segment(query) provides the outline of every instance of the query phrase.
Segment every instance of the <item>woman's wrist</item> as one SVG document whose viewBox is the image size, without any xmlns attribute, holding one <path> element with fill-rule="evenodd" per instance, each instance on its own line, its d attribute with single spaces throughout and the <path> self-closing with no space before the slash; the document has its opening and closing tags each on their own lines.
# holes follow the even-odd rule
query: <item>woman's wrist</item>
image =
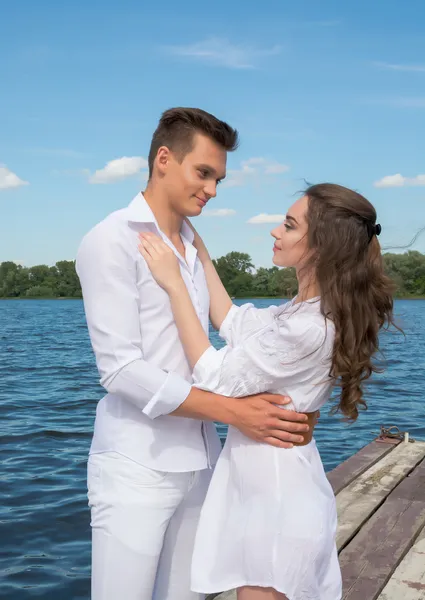
<svg viewBox="0 0 425 600">
<path fill-rule="evenodd" d="M 186 292 L 187 290 L 186 286 L 182 277 L 179 279 L 168 283 L 167 286 L 166 290 L 170 298 L 170 300 L 173 296 L 177 296 L 183 292 Z"/>
</svg>

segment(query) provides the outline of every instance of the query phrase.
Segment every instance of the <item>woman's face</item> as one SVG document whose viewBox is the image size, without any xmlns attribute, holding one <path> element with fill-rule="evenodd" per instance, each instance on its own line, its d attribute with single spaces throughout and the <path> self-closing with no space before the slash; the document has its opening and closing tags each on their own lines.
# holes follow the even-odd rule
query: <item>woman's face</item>
<svg viewBox="0 0 425 600">
<path fill-rule="evenodd" d="M 285 221 L 271 232 L 272 237 L 276 239 L 273 249 L 273 262 L 276 266 L 283 267 L 294 267 L 298 269 L 302 267 L 309 255 L 306 216 L 308 208 L 308 200 L 307 196 L 303 196 L 294 203 L 288 210 Z"/>
</svg>

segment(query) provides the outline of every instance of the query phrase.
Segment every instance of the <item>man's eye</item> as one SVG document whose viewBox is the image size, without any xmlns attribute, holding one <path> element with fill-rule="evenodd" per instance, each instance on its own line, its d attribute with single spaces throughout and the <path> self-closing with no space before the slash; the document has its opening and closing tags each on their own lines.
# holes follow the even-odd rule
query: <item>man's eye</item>
<svg viewBox="0 0 425 600">
<path fill-rule="evenodd" d="M 199 173 L 202 178 L 205 178 L 207 175 L 208 174 L 207 171 L 203 170 L 199 170 Z"/>
</svg>

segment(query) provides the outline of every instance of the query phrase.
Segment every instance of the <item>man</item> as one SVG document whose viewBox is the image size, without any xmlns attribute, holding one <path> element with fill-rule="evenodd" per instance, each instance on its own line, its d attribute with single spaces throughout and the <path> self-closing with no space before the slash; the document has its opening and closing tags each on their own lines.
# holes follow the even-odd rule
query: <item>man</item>
<svg viewBox="0 0 425 600">
<path fill-rule="evenodd" d="M 236 149 L 239 134 L 227 124 L 199 109 L 174 108 L 164 113 L 153 136 L 149 156 L 149 179 L 145 193 L 137 195 L 128 207 L 111 214 L 85 236 L 78 251 L 77 270 L 82 286 L 87 323 L 103 387 L 109 393 L 98 403 L 94 433 L 88 465 L 88 493 L 92 519 L 92 600 L 199 600 L 201 596 L 190 591 L 190 566 L 193 543 L 200 510 L 220 447 L 213 420 L 231 424 L 258 441 L 284 447 L 303 439 L 298 432 L 307 432 L 306 417 L 275 406 L 287 402 L 280 396 L 259 395 L 243 399 L 226 398 L 192 387 L 190 370 L 180 342 L 167 295 L 155 282 L 138 250 L 138 231 L 156 232 L 172 248 L 179 260 L 181 271 L 197 312 L 207 332 L 208 328 L 209 298 L 203 270 L 193 245 L 193 232 L 183 219 L 200 214 L 208 201 L 215 196 L 218 182 L 225 177 L 227 152 Z"/>
</svg>

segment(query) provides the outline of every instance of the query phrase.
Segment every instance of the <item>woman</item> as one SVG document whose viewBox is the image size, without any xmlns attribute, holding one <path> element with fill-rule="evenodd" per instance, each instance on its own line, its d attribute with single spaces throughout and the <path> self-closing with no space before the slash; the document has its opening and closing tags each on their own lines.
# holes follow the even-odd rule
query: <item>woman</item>
<svg viewBox="0 0 425 600">
<path fill-rule="evenodd" d="M 374 371 L 372 357 L 378 349 L 379 328 L 393 323 L 391 285 L 384 273 L 374 207 L 358 193 L 334 184 L 320 184 L 309 188 L 291 207 L 283 224 L 274 230 L 274 265 L 296 268 L 299 294 L 288 304 L 257 310 L 253 305 L 233 306 L 198 235 L 194 239 L 204 268 L 211 297 L 210 319 L 228 345 L 218 351 L 212 347 L 200 324 L 171 249 L 153 234 L 141 234 L 140 250 L 158 283 L 168 292 L 180 337 L 192 367 L 195 385 L 225 395 L 239 397 L 265 391 L 291 396 L 293 410 L 314 414 L 329 399 L 334 383 L 342 387 L 336 409 L 350 420 L 355 420 L 366 405 L 362 393 L 362 384 Z M 217 464 L 201 515 L 193 557 L 192 586 L 195 591 L 206 593 L 238 588 L 238 600 L 341 600 L 341 578 L 335 542 L 337 520 L 334 494 L 327 480 L 314 439 L 290 449 L 282 449 L 250 440 L 234 428 L 229 428 L 226 444 Z"/>
</svg>

